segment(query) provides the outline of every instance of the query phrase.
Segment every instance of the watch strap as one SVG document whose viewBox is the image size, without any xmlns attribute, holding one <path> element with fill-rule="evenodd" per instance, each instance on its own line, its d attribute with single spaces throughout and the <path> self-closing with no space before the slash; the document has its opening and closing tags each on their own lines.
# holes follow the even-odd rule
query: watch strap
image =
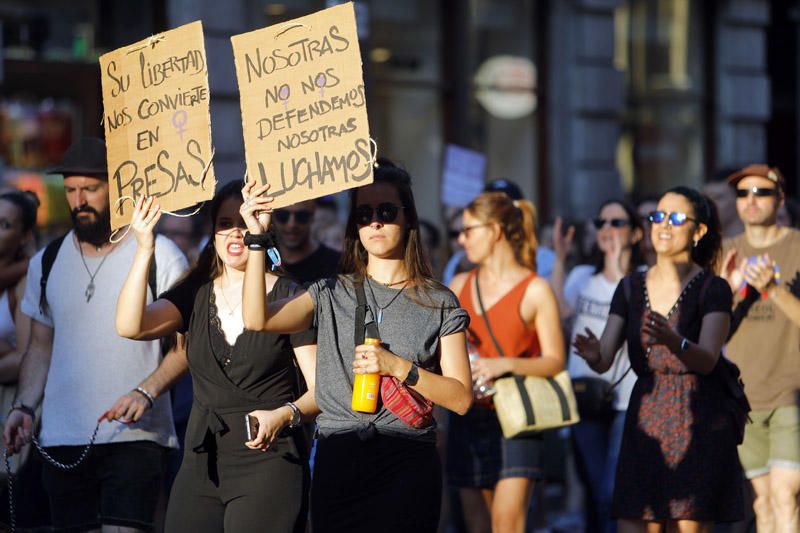
<svg viewBox="0 0 800 533">
<path fill-rule="evenodd" d="M 406 377 L 403 381 L 403 384 L 409 386 L 415 386 L 419 379 L 419 368 L 417 364 L 412 362 L 412 365 Z"/>
</svg>

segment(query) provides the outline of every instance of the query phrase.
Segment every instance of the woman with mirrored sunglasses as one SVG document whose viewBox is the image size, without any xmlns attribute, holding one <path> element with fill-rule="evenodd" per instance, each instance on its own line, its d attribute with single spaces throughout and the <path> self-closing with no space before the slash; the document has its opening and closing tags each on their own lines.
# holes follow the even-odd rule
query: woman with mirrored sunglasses
<svg viewBox="0 0 800 533">
<path fill-rule="evenodd" d="M 318 437 L 312 485 L 311 519 L 314 532 L 432 532 L 437 530 L 441 500 L 441 468 L 436 447 L 436 424 L 415 429 L 381 404 L 373 415 L 353 411 L 351 401 L 355 374 L 378 373 L 385 380 L 392 377 L 433 403 L 458 413 L 465 413 L 471 404 L 472 392 L 465 337 L 468 317 L 453 293 L 433 279 L 421 242 L 418 219 L 408 173 L 386 160 L 379 160 L 372 184 L 351 190 L 340 276 L 313 283 L 307 291 L 289 300 L 267 304 L 260 294 L 263 282 L 257 274 L 259 250 L 250 256 L 244 290 L 244 315 L 247 328 L 268 331 L 294 331 L 316 325 L 318 330 L 318 352 L 316 390 Z M 367 305 L 364 322 L 379 335 L 381 345 L 356 344 L 366 326 L 356 322 L 357 295 L 362 289 Z M 270 214 L 261 206 L 241 210 L 251 234 L 257 234 L 267 229 Z"/>
<path fill-rule="evenodd" d="M 713 274 L 720 257 L 722 239 L 716 207 L 707 197 L 688 187 L 675 187 L 662 196 L 652 216 L 652 242 L 657 255 L 656 264 L 647 271 L 630 274 L 619 283 L 612 300 L 607 323 L 600 340 L 588 329 L 573 340 L 576 352 L 596 371 L 605 372 L 612 364 L 619 347 L 627 341 L 629 357 L 637 379 L 630 398 L 617 471 L 612 514 L 617 517 L 620 532 L 671 531 L 709 532 L 714 522 L 738 521 L 743 515 L 742 473 L 737 454 L 737 432 L 727 402 L 725 385 L 720 376 L 720 353 L 730 327 L 731 291 L 726 281 Z"/>
<path fill-rule="evenodd" d="M 621 441 L 625 415 L 636 376 L 630 369 L 627 346 L 623 344 L 610 369 L 602 375 L 591 369 L 572 347 L 568 359 L 568 369 L 574 383 L 581 419 L 579 423 L 570 429 L 578 474 L 585 491 L 585 520 L 587 531 L 614 532 L 617 526 L 610 516 L 615 474 Z M 571 340 L 588 329 L 599 335 L 603 331 L 614 292 L 620 279 L 646 265 L 642 251 L 643 231 L 641 219 L 632 207 L 620 200 L 611 200 L 602 204 L 593 223 L 597 230 L 596 241 L 591 254 L 591 264 L 574 266 L 564 282 L 565 257 L 571 235 L 566 233 L 557 247 L 557 259 L 551 280 L 559 300 L 563 320 L 571 330 Z"/>
<path fill-rule="evenodd" d="M 178 332 L 186 336 L 185 353 L 171 352 L 175 376 L 188 368 L 192 377 L 193 401 L 186 432 L 183 460 L 171 491 L 165 525 L 167 533 L 188 531 L 205 533 L 263 531 L 266 523 L 271 531 L 290 533 L 305 530 L 308 496 L 308 446 L 299 424 L 299 412 L 309 417 L 314 414 L 313 388 L 316 351 L 314 331 L 307 329 L 291 335 L 278 335 L 245 329 L 241 311 L 243 280 L 250 252 L 243 243 L 244 225 L 240 212 L 242 202 L 241 183 L 230 182 L 217 190 L 209 209 L 213 230 L 194 267 L 173 287 L 147 305 L 147 278 L 155 240 L 153 230 L 162 213 L 152 197 L 138 199 L 130 223 L 137 242 L 137 253 L 119 298 L 116 319 L 119 334 L 137 340 L 158 338 Z M 264 253 L 259 256 L 264 299 L 278 300 L 297 293 L 301 288 L 287 277 L 266 271 Z M 309 391 L 300 396 L 300 379 L 305 379 Z M 154 396 L 169 389 L 165 382 L 160 390 L 151 390 Z M 257 421 L 257 430 L 249 430 L 251 419 Z"/>
<path fill-rule="evenodd" d="M 536 480 L 542 477 L 542 436 L 505 439 L 490 397 L 481 398 L 495 379 L 506 374 L 552 376 L 564 369 L 564 345 L 556 300 L 548 282 L 537 274 L 536 256 L 537 240 L 535 233 L 536 211 L 532 203 L 524 200 L 513 200 L 503 192 L 484 192 L 466 207 L 463 214 L 463 226 L 459 240 L 470 262 L 479 266 L 471 271 L 455 275 L 450 286 L 470 315 L 469 338 L 473 353 L 477 355 L 471 362 L 477 394 L 473 408 L 463 417 L 451 416 L 447 434 L 448 480 L 450 485 L 459 489 L 465 520 L 471 531 L 524 531 L 528 507 Z"/>
</svg>

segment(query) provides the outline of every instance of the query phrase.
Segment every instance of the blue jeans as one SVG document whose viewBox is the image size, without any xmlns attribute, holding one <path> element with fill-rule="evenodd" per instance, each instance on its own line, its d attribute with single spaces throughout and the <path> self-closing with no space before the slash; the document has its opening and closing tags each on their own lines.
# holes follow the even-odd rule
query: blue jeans
<svg viewBox="0 0 800 533">
<path fill-rule="evenodd" d="M 611 519 L 610 513 L 617 463 L 619 456 L 625 417 L 625 411 L 615 411 L 614 416 L 604 420 L 583 420 L 572 428 L 572 436 L 578 473 L 586 491 L 586 531 L 612 533 L 616 532 L 616 522 Z"/>
</svg>

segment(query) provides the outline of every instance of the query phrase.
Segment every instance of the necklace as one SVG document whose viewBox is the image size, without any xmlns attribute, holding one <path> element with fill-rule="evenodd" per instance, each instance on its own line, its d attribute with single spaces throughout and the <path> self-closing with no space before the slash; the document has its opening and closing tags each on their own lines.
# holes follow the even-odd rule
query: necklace
<svg viewBox="0 0 800 533">
<path fill-rule="evenodd" d="M 94 273 L 91 272 L 86 262 L 82 249 L 81 243 L 79 241 L 78 246 L 82 262 L 90 278 L 90 280 L 85 290 L 86 301 L 88 304 L 95 292 L 95 287 L 94 280 L 96 276 L 106 260 L 113 250 L 113 248 L 104 256 Z"/>
<path fill-rule="evenodd" d="M 370 279 L 368 276 L 367 280 L 367 284 L 370 290 L 373 299 L 378 310 L 377 314 L 375 318 L 377 323 L 380 324 L 382 323 L 383 311 L 389 307 L 399 296 L 403 292 L 407 285 L 405 285 L 395 294 L 385 306 L 381 306 L 378 302 L 371 285 Z M 406 282 L 409 280 L 405 280 Z"/>
<path fill-rule="evenodd" d="M 235 306 L 231 306 L 225 294 L 224 288 L 220 284 L 220 292 L 227 308 L 228 308 L 228 315 L 233 316 L 236 309 L 242 304 L 241 299 Z"/>
<path fill-rule="evenodd" d="M 385 286 L 385 287 L 389 287 L 406 283 L 411 280 L 405 279 L 400 281 L 384 283 L 374 279 L 371 275 L 367 274 L 371 280 L 375 281 Z"/>
</svg>

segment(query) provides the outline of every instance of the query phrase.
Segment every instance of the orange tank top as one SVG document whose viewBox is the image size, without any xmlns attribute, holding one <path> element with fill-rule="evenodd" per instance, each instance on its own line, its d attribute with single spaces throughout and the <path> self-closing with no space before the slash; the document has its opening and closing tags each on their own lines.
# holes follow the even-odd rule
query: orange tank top
<svg viewBox="0 0 800 533">
<path fill-rule="evenodd" d="M 537 274 L 532 273 L 521 281 L 486 311 L 492 330 L 506 357 L 538 357 L 540 353 L 539 341 L 535 331 L 528 328 L 520 314 L 520 305 L 528 284 Z M 501 357 L 492 339 L 476 301 L 473 301 L 473 292 L 474 278 L 477 273 L 476 269 L 471 271 L 459 295 L 459 301 L 470 317 L 470 322 L 468 339 L 477 349 L 481 356 L 494 358 Z"/>
</svg>

